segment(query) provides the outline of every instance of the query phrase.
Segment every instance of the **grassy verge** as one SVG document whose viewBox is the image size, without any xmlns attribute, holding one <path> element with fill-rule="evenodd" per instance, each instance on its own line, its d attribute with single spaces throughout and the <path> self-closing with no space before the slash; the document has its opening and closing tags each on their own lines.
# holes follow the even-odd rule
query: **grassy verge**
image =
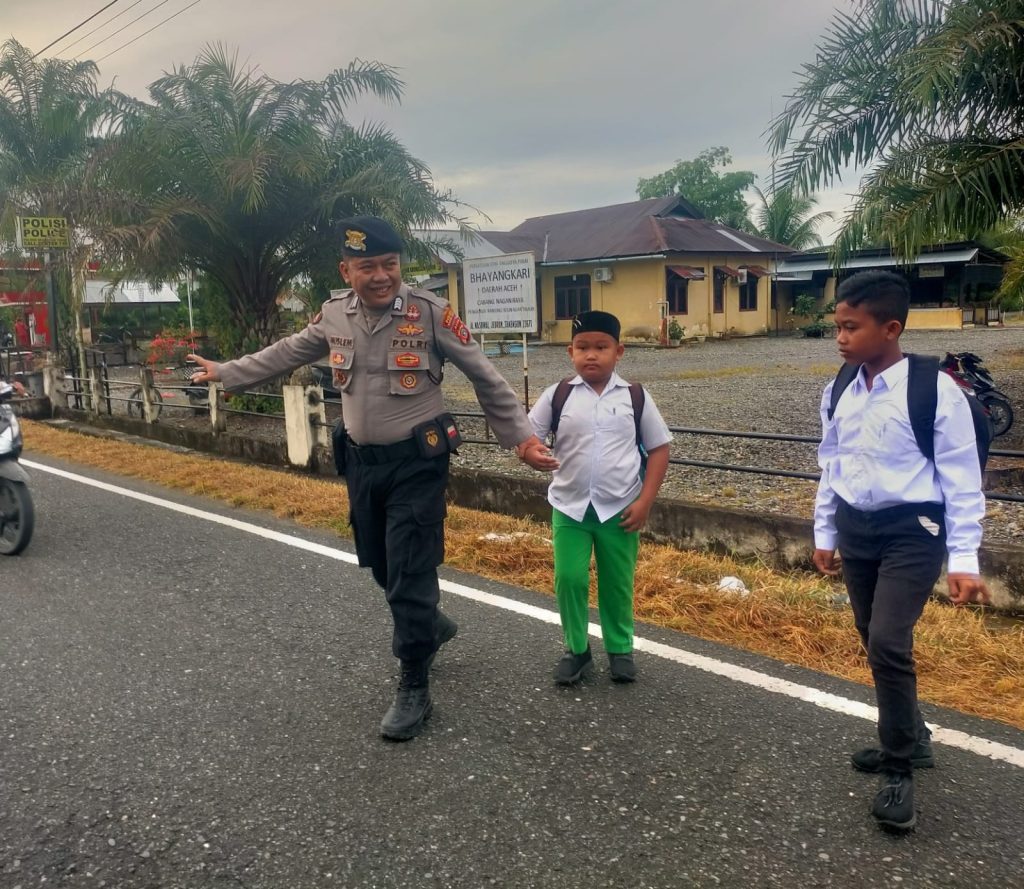
<svg viewBox="0 0 1024 889">
<path fill-rule="evenodd" d="M 856 638 L 849 609 L 831 604 L 837 587 L 806 573 L 784 573 L 711 555 L 646 544 L 642 545 L 636 580 L 636 611 L 639 619 L 861 683 L 871 679 Z M 345 488 L 323 479 L 91 437 L 28 421 L 24 423 L 29 450 L 249 508 L 267 510 L 310 527 L 333 530 L 340 536 L 348 536 Z M 930 602 L 918 626 L 916 650 L 921 698 L 934 703 L 1024 728 L 1024 627 L 994 630 L 975 612 L 955 609 Z M 456 568 L 546 593 L 552 589 L 551 552 L 547 526 L 522 519 L 452 507 L 446 533 L 447 563 Z M 717 581 L 728 574 L 742 578 L 751 592 L 746 598 L 717 592 Z"/>
</svg>

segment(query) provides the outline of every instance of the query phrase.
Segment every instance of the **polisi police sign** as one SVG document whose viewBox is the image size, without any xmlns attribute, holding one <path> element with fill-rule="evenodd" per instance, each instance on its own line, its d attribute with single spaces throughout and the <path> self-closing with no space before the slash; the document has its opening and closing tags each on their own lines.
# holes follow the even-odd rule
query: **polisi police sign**
<svg viewBox="0 0 1024 889">
<path fill-rule="evenodd" d="M 16 235 L 16 243 L 19 248 L 65 248 L 69 246 L 68 225 L 66 217 L 19 217 L 17 218 Z"/>
</svg>

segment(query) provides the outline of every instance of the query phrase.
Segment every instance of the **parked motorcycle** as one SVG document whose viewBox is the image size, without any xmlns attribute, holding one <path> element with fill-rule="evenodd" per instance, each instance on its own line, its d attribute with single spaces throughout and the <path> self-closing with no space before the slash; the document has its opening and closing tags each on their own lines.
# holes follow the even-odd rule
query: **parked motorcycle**
<svg viewBox="0 0 1024 889">
<path fill-rule="evenodd" d="M 993 437 L 1001 436 L 1011 428 L 1014 418 L 1012 406 L 1007 396 L 998 390 L 990 373 L 984 366 L 981 358 L 973 352 L 946 353 L 941 366 L 944 371 L 949 374 L 962 386 L 972 391 L 988 414 L 993 426 Z"/>
<path fill-rule="evenodd" d="M 0 381 L 0 555 L 17 555 L 29 544 L 34 528 L 34 509 L 32 499 L 27 485 L 29 477 L 18 461 L 23 445 L 23 441 L 19 421 L 8 401 L 15 390 L 7 383 Z"/>
</svg>

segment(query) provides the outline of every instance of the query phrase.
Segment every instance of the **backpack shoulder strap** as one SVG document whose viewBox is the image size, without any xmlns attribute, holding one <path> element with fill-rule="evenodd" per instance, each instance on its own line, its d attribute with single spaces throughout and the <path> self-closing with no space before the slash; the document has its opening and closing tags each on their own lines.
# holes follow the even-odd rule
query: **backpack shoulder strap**
<svg viewBox="0 0 1024 889">
<path fill-rule="evenodd" d="M 934 441 L 934 429 L 938 398 L 937 394 L 939 365 L 939 361 L 937 357 L 909 354 L 908 359 L 909 365 L 907 395 L 909 417 L 916 441 L 923 455 L 929 460 L 934 461 L 935 450 Z"/>
<path fill-rule="evenodd" d="M 829 422 L 833 419 L 837 406 L 842 395 L 857 376 L 860 369 L 859 365 L 852 365 L 845 362 L 840 368 L 834 380 L 830 396 L 830 404 L 827 411 L 827 415 Z"/>
<path fill-rule="evenodd" d="M 552 436 L 556 435 L 562 410 L 568 397 L 571 392 L 570 378 L 564 378 L 557 384 L 552 397 L 552 414 L 550 426 L 550 432 Z"/>
<path fill-rule="evenodd" d="M 633 410 L 635 426 L 636 443 L 638 447 L 642 445 L 641 434 L 641 421 L 646 399 L 646 395 L 643 386 L 639 384 L 634 383 L 629 385 L 630 394 Z"/>
</svg>

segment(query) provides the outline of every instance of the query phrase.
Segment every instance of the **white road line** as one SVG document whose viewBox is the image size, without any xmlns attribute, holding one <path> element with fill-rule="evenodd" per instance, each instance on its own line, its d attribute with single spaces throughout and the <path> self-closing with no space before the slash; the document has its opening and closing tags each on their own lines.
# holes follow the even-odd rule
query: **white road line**
<svg viewBox="0 0 1024 889">
<path fill-rule="evenodd" d="M 734 681 L 810 703 L 821 708 L 875 722 L 875 707 L 812 687 L 798 684 L 747 668 L 636 636 L 634 643 L 636 649 L 685 666 L 702 670 Z M 135 500 L 228 527 L 312 553 L 351 564 L 357 564 L 356 556 L 342 550 L 238 520 L 23 459 L 21 463 L 27 467 Z M 1024 768 L 1024 750 L 970 734 L 930 724 L 933 741 Z M 560 623 L 557 612 L 457 583 L 441 579 L 441 590 L 471 600 L 552 624 Z M 600 626 L 591 622 L 588 629 L 591 636 L 600 638 Z"/>
</svg>

